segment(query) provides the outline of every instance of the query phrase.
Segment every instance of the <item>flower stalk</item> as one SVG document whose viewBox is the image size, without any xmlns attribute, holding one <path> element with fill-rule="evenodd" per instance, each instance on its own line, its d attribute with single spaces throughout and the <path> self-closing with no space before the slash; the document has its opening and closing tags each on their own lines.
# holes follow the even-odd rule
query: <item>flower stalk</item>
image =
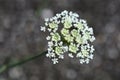
<svg viewBox="0 0 120 80">
<path fill-rule="evenodd" d="M 47 51 L 45 51 L 41 53 L 33 56 L 23 58 L 23 59 L 15 62 L 11 62 L 7 64 L 2 65 L 1 67 L 0 65 L 0 74 L 1 74 L 6 71 L 10 69 L 11 68 L 22 65 L 23 64 L 29 62 L 38 58 L 41 57 L 47 53 Z"/>
</svg>

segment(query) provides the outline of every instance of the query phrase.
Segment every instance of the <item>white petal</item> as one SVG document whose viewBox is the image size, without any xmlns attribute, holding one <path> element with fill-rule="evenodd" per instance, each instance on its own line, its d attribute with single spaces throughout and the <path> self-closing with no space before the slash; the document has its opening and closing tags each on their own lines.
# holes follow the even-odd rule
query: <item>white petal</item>
<svg viewBox="0 0 120 80">
<path fill-rule="evenodd" d="M 45 32 L 46 30 L 46 28 L 41 26 L 41 31 Z"/>
<path fill-rule="evenodd" d="M 64 56 L 63 55 L 59 55 L 60 60 L 61 59 L 64 59 Z"/>
<path fill-rule="evenodd" d="M 50 40 L 50 36 L 47 36 L 46 39 L 49 40 Z"/>
<path fill-rule="evenodd" d="M 68 56 L 72 58 L 74 57 L 72 53 L 69 53 Z"/>
</svg>

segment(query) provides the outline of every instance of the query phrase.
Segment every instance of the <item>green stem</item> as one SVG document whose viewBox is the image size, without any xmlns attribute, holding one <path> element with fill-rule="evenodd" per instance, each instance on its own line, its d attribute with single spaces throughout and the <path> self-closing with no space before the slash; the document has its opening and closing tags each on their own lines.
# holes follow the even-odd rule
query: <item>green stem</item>
<svg viewBox="0 0 120 80">
<path fill-rule="evenodd" d="M 40 54 L 38 54 L 34 56 L 26 57 L 23 59 L 22 60 L 11 63 L 6 64 L 1 66 L 0 69 L 0 74 L 11 68 L 15 67 L 19 65 L 21 65 L 25 63 L 33 60 L 39 57 L 41 57 L 41 56 L 46 54 L 48 52 L 46 51 L 45 51 Z"/>
</svg>

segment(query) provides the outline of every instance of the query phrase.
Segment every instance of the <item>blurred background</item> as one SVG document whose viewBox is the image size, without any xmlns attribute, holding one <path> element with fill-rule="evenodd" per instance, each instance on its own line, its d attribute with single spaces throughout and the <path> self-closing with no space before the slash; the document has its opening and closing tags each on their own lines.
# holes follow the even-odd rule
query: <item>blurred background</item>
<svg viewBox="0 0 120 80">
<path fill-rule="evenodd" d="M 0 0 L 0 65 L 10 61 L 13 61 L 21 59 L 26 56 L 33 55 L 35 55 L 44 51 L 47 49 L 47 42 L 45 38 L 47 34 L 44 33 L 40 31 L 40 25 L 43 25 L 44 21 L 44 18 L 48 17 L 48 18 L 53 16 L 57 13 L 62 12 L 60 11 L 66 10 L 75 12 L 79 14 L 81 18 L 83 18 L 87 20 L 89 26 L 93 27 L 96 40 L 94 44 L 96 50 L 94 53 L 94 58 L 90 63 L 86 65 L 86 64 L 81 65 L 78 60 L 79 59 L 71 59 L 66 56 L 64 60 L 60 61 L 59 64 L 55 65 L 52 64 L 51 60 L 43 56 L 34 60 L 20 66 L 12 68 L 2 74 L 0 74 L 0 80 L 120 80 L 120 0 Z"/>
</svg>

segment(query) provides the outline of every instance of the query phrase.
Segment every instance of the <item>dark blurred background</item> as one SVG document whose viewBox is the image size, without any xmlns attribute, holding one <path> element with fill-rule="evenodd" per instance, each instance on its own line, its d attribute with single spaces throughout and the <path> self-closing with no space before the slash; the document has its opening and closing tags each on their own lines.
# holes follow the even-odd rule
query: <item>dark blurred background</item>
<svg viewBox="0 0 120 80">
<path fill-rule="evenodd" d="M 47 49 L 47 42 L 45 38 L 46 34 L 40 31 L 40 25 L 43 25 L 44 21 L 44 18 L 53 16 L 57 13 L 62 12 L 60 11 L 66 10 L 75 12 L 79 14 L 81 18 L 83 18 L 87 20 L 89 26 L 93 27 L 96 39 L 94 43 L 95 48 L 96 50 L 94 53 L 94 58 L 89 64 L 85 64 L 81 65 L 78 60 L 79 59 L 71 59 L 66 56 L 64 60 L 60 61 L 58 65 L 53 65 L 50 59 L 49 59 L 44 56 L 33 61 L 27 63 L 21 66 L 20 66 L 10 69 L 2 74 L 0 74 L 0 80 L 120 80 L 120 0 L 0 0 L 0 65 L 10 61 L 13 61 L 21 59 L 26 56 L 33 55 L 35 55 L 44 51 Z"/>
</svg>

